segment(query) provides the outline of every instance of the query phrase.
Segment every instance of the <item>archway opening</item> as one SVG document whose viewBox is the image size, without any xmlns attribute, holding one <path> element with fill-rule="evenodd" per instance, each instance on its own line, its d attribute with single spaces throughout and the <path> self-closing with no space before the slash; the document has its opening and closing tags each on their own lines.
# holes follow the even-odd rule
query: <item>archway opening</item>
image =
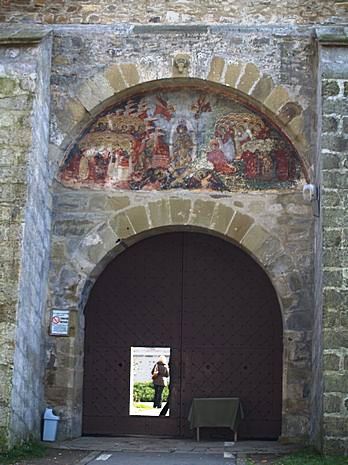
<svg viewBox="0 0 348 465">
<path fill-rule="evenodd" d="M 282 329 L 281 312 L 275 291 L 265 272 L 250 256 L 237 247 L 219 238 L 192 232 L 170 232 L 142 240 L 129 248 L 110 263 L 97 280 L 91 292 L 86 308 L 85 354 L 83 415 L 83 433 L 111 435 L 130 434 L 165 434 L 185 437 L 192 434 L 189 428 L 188 415 L 193 398 L 239 397 L 246 415 L 239 428 L 241 438 L 278 438 L 281 432 L 282 378 Z M 133 347 L 170 347 L 170 415 L 153 417 L 130 415 L 129 405 L 131 353 Z M 213 428 L 203 434 L 223 435 L 223 430 Z"/>
</svg>

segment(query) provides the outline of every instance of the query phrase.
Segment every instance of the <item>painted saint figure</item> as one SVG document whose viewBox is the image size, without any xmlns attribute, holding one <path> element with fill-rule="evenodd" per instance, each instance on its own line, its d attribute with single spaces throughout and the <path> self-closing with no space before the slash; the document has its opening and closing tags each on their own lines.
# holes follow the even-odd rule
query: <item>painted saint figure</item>
<svg viewBox="0 0 348 465">
<path fill-rule="evenodd" d="M 219 140 L 213 139 L 210 143 L 210 150 L 207 154 L 207 160 L 213 164 L 214 170 L 220 173 L 228 175 L 234 174 L 236 172 L 236 168 L 228 164 L 224 152 L 220 148 Z"/>
<path fill-rule="evenodd" d="M 194 144 L 191 136 L 188 131 L 185 121 L 180 121 L 176 129 L 176 134 L 174 135 L 173 152 L 173 165 L 175 169 L 185 169 L 192 160 L 192 155 Z"/>
</svg>

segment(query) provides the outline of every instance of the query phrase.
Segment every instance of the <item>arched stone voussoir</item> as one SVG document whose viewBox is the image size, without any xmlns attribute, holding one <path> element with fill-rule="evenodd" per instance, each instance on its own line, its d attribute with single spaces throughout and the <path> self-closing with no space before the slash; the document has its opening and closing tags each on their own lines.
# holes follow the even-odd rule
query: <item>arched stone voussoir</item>
<svg viewBox="0 0 348 465">
<path fill-rule="evenodd" d="M 235 213 L 234 209 L 229 206 L 222 203 L 217 203 L 212 216 L 211 221 L 209 228 L 211 230 L 225 235 L 229 227 L 233 217 Z"/>
<path fill-rule="evenodd" d="M 139 66 L 134 63 L 113 64 L 102 72 L 101 72 L 86 80 L 77 90 L 75 97 L 83 106 L 89 113 L 103 102 L 122 90 L 135 86 L 141 82 L 146 82 L 146 79 L 140 79 Z"/>
</svg>

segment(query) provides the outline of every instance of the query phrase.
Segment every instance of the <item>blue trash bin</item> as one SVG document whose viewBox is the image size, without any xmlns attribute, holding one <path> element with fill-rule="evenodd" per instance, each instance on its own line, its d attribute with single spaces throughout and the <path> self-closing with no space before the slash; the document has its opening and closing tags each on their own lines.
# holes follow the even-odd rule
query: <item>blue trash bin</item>
<svg viewBox="0 0 348 465">
<path fill-rule="evenodd" d="M 53 409 L 49 408 L 46 408 L 44 414 L 43 418 L 44 422 L 43 429 L 43 435 L 42 440 L 45 441 L 53 442 L 56 440 L 58 424 L 60 417 L 56 415 L 53 413 Z"/>
</svg>

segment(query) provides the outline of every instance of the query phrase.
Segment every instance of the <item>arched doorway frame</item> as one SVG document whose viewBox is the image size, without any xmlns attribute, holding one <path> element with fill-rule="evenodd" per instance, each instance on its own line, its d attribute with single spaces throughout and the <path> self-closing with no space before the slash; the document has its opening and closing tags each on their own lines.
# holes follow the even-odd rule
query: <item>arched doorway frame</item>
<svg viewBox="0 0 348 465">
<path fill-rule="evenodd" d="M 55 380 L 61 372 L 65 373 L 63 387 L 69 399 L 60 403 L 63 414 L 62 437 L 77 437 L 81 432 L 83 336 L 83 310 L 93 283 L 107 264 L 132 243 L 165 230 L 200 230 L 232 242 L 252 256 L 268 275 L 277 294 L 282 314 L 284 332 L 282 436 L 305 440 L 309 414 L 308 403 L 304 402 L 302 392 L 289 379 L 294 379 L 292 360 L 304 353 L 308 359 L 310 341 L 302 334 L 309 330 L 308 299 L 303 270 L 298 271 L 283 237 L 278 237 L 267 225 L 267 221 L 260 221 L 242 206 L 232 207 L 233 194 L 226 196 L 211 196 L 206 193 L 193 194 L 156 192 L 152 194 L 144 193 L 143 199 L 138 193 L 127 193 L 129 201 L 109 217 L 100 221 L 96 227 L 88 231 L 74 248 L 65 253 L 65 263 L 50 268 L 52 277 L 49 291 L 47 321 L 51 310 L 59 305 L 74 311 L 74 337 L 60 346 L 65 346 L 64 352 L 70 356 L 74 368 L 55 367 Z M 167 88 L 184 86 L 219 91 L 238 98 L 265 116 L 279 128 L 296 149 L 307 180 L 309 179 L 307 158 L 308 148 L 302 131 L 303 109 L 297 114 L 286 117 L 285 109 L 294 103 L 286 89 L 272 84 L 267 95 L 256 98 L 254 92 L 260 82 L 269 82 L 269 76 L 258 75 L 246 90 L 245 84 L 250 68 L 249 63 L 239 66 L 239 75 L 234 84 L 226 81 L 230 65 L 225 62 L 225 70 L 218 79 L 213 71 L 213 58 L 208 76 L 164 79 L 156 81 L 147 81 L 141 77 L 139 66 L 129 65 L 129 71 L 134 66 L 136 79 L 125 79 L 125 67 L 122 73 L 122 87 L 104 88 L 106 71 L 102 76 L 96 75 L 77 89 L 76 98 L 80 107 L 86 102 L 86 93 L 96 92 L 93 108 L 84 107 L 75 119 L 73 128 L 52 155 L 59 165 L 63 162 L 65 154 L 81 133 L 101 111 L 137 92 L 148 92 L 160 85 Z M 296 195 L 311 225 L 310 206 L 303 207 L 302 194 L 298 191 Z M 54 188 L 58 198 L 61 187 L 57 184 Z M 47 389 L 46 401 L 50 402 L 51 390 Z M 310 371 L 307 366 L 304 371 L 308 379 Z M 304 314 L 304 325 L 301 329 L 301 318 Z M 50 376 L 50 368 L 46 374 L 46 381 Z M 53 243 L 52 256 L 56 253 Z M 99 91 L 96 84 L 100 78 Z M 105 199 L 109 193 L 103 192 Z M 298 319 L 294 313 L 301 314 Z"/>
</svg>

